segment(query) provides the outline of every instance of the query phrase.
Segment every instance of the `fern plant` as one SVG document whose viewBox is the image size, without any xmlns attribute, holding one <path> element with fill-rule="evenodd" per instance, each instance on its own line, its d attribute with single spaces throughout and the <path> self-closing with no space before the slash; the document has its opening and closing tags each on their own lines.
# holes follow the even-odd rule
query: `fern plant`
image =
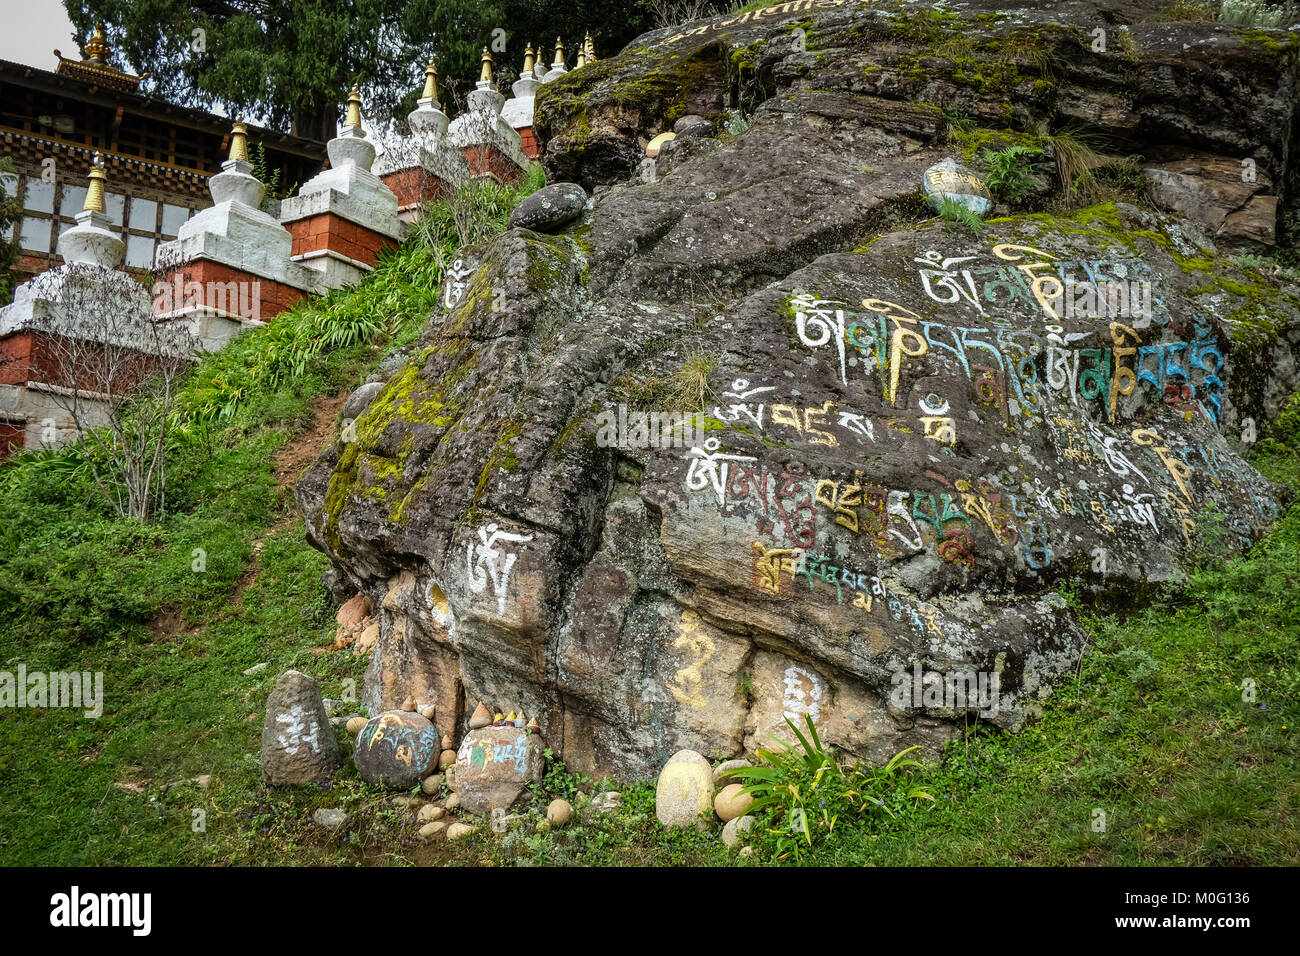
<svg viewBox="0 0 1300 956">
<path fill-rule="evenodd" d="M 990 188 L 997 197 L 1011 203 L 1021 202 L 1033 189 L 1033 172 L 1038 162 L 1030 157 L 1042 155 L 1041 149 L 1023 145 L 1013 145 L 999 151 L 983 148 L 983 158 L 987 171 L 987 181 Z"/>
<path fill-rule="evenodd" d="M 941 203 L 939 212 L 948 231 L 952 231 L 958 226 L 965 226 L 973 235 L 978 237 L 981 233 L 984 226 L 982 218 L 972 209 L 960 201 L 950 198 L 944 198 Z"/>
</svg>

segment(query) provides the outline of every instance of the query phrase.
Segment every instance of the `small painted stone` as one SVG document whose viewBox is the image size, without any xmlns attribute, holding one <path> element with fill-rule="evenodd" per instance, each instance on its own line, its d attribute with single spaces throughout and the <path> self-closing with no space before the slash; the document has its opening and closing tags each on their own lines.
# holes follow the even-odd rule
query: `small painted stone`
<svg viewBox="0 0 1300 956">
<path fill-rule="evenodd" d="M 540 736 L 540 727 L 535 717 L 529 719 L 526 729 L 531 733 Z"/>
<path fill-rule="evenodd" d="M 401 712 L 416 712 L 416 707 L 413 697 L 408 696 L 403 702 L 400 708 Z"/>
<path fill-rule="evenodd" d="M 431 721 L 434 720 L 436 712 L 436 706 L 433 704 L 426 704 L 423 706 L 419 707 L 417 711 L 422 716 Z"/>
<path fill-rule="evenodd" d="M 493 718 L 485 706 L 480 702 L 469 720 L 469 727 L 472 729 L 477 729 L 488 726 L 492 723 Z"/>
</svg>

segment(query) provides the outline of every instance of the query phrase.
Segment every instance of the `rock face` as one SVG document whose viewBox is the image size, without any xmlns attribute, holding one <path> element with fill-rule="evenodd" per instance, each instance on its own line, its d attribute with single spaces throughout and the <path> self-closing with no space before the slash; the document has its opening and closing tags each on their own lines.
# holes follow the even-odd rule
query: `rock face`
<svg viewBox="0 0 1300 956">
<path fill-rule="evenodd" d="M 521 729 L 506 726 L 477 729 L 466 734 L 455 760 L 457 787 L 461 807 L 483 817 L 495 809 L 508 809 L 521 796 L 529 783 L 540 783 L 545 769 L 545 760 L 539 740 Z"/>
<path fill-rule="evenodd" d="M 354 762 L 362 778 L 370 783 L 400 790 L 414 786 L 436 766 L 439 755 L 439 735 L 431 723 L 417 713 L 393 711 L 372 718 L 358 736 L 354 751 Z"/>
<path fill-rule="evenodd" d="M 262 735 L 261 765 L 264 779 L 271 785 L 313 783 L 326 780 L 341 763 L 341 756 L 316 681 L 303 673 L 291 669 L 279 677 L 267 703 L 267 714 Z"/>
<path fill-rule="evenodd" d="M 1077 37 L 1130 14 L 1099 3 L 1042 4 L 1008 12 L 975 2 L 949 14 L 921 5 L 818 2 L 660 31 L 539 90 L 537 127 L 550 177 L 597 187 L 588 217 L 566 237 L 515 228 L 487 245 L 461 251 L 422 340 L 356 422 L 356 438 L 327 448 L 296 489 L 310 539 L 381 611 L 362 703 L 376 713 L 412 695 L 435 702 L 442 732 L 460 734 L 473 701 L 538 717 L 548 745 L 575 771 L 648 779 L 679 749 L 736 758 L 811 720 L 824 743 L 876 762 L 918 743 L 933 753 L 973 716 L 1016 730 L 1076 665 L 1085 636 L 1059 590 L 1063 584 L 1101 603 L 1142 604 L 1150 583 L 1179 579 L 1189 557 L 1208 545 L 1206 513 L 1230 551 L 1250 547 L 1277 514 L 1277 492 L 1239 457 L 1242 433 L 1263 425 L 1297 386 L 1296 293 L 1232 265 L 1197 222 L 1123 203 L 989 219 L 978 237 L 935 221 L 920 190 L 923 171 L 1009 125 L 1021 132 L 1091 123 L 1134 153 L 1161 146 L 1256 161 L 1262 183 L 1288 183 L 1295 61 L 1253 35 L 1218 24 L 1133 23 L 1133 52 L 1093 53 Z M 648 140 L 676 117 L 695 113 L 729 131 L 680 140 L 634 180 Z M 728 106 L 753 122 L 725 123 Z"/>
</svg>

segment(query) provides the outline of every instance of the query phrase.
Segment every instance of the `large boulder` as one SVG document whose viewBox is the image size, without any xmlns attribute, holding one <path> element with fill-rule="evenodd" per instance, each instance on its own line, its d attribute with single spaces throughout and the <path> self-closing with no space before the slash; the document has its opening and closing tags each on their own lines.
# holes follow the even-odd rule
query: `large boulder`
<svg viewBox="0 0 1300 956">
<path fill-rule="evenodd" d="M 682 827 L 700 824 L 701 815 L 710 813 L 714 805 L 713 773 L 709 762 L 700 754 L 690 750 L 682 750 L 672 756 L 661 770 L 656 787 L 656 816 L 665 827 Z"/>
<path fill-rule="evenodd" d="M 462 808 L 481 816 L 490 814 L 492 810 L 509 808 L 523 795 L 528 785 L 541 783 L 545 768 L 544 748 L 537 736 L 511 726 L 477 728 L 465 735 L 456 756 L 455 773 Z"/>
<path fill-rule="evenodd" d="M 545 85 L 537 103 L 551 176 L 596 185 L 585 221 L 563 237 L 516 229 L 459 255 L 421 341 L 356 422 L 356 439 L 328 447 L 296 488 L 309 536 L 383 611 L 362 702 L 391 708 L 409 695 L 433 700 L 459 733 L 474 701 L 536 717 L 568 767 L 595 776 L 651 779 L 677 750 L 739 757 L 812 722 L 823 744 L 878 763 L 915 744 L 933 754 L 975 716 L 1017 730 L 1077 667 L 1086 636 L 1061 589 L 1106 606 L 1141 606 L 1155 583 L 1178 580 L 1210 545 L 1239 553 L 1258 539 L 1278 512 L 1278 491 L 1241 458 L 1242 436 L 1262 427 L 1297 386 L 1300 316 L 1294 291 L 1232 263 L 1198 222 L 1123 203 L 989 219 L 979 237 L 934 220 L 920 189 L 925 170 L 1013 124 L 1021 138 L 1089 119 L 1134 150 L 1158 143 L 1236 157 L 1248 148 L 1270 183 L 1287 182 L 1287 132 L 1296 103 L 1291 59 L 1223 24 L 1133 24 L 1134 54 L 1097 55 L 1078 43 L 1105 4 L 1077 2 L 987 17 L 988 3 L 941 14 L 924 5 L 829 4 L 720 18 L 647 35 L 624 52 Z M 717 117 L 729 105 L 753 119 L 674 151 L 655 182 L 630 181 L 649 139 L 679 115 Z M 392 579 L 403 574 L 414 583 L 383 606 Z M 957 112 L 983 127 L 953 130 Z"/>
<path fill-rule="evenodd" d="M 290 670 L 280 676 L 268 700 L 262 739 L 261 765 L 263 777 L 268 784 L 276 785 L 315 783 L 327 780 L 341 762 L 341 755 L 316 680 L 298 671 Z"/>
<path fill-rule="evenodd" d="M 440 753 L 440 734 L 430 721 L 415 712 L 391 711 L 371 719 L 357 737 L 353 754 L 354 762 L 361 777 L 369 783 L 399 790 L 409 789 L 435 770 Z"/>
</svg>

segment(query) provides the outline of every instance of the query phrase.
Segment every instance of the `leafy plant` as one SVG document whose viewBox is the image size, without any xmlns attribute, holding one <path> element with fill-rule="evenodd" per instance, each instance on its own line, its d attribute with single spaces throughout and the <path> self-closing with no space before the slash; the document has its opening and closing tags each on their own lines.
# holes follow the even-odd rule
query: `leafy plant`
<svg viewBox="0 0 1300 956">
<path fill-rule="evenodd" d="M 1014 203 L 1022 201 L 1033 189 L 1032 175 L 1037 164 L 1031 157 L 1040 156 L 1042 151 L 1033 147 L 1021 145 L 1014 145 L 998 151 L 983 148 L 983 157 L 987 172 L 987 181 L 990 188 L 998 198 Z"/>
<path fill-rule="evenodd" d="M 766 817 L 779 859 L 793 854 L 796 858 L 814 845 L 815 838 L 831 836 L 842 816 L 859 816 L 866 812 L 881 812 L 893 818 L 907 803 L 934 798 L 920 788 L 901 784 L 900 771 L 923 765 L 907 756 L 917 746 L 898 753 L 884 767 L 867 770 L 844 768 L 822 744 L 811 716 L 804 714 L 807 736 L 787 717 L 786 722 L 800 744 L 798 748 L 783 742 L 778 750 L 758 748 L 757 755 L 764 765 L 738 768 L 724 773 L 724 778 L 746 781 L 743 790 L 753 798 L 748 813 Z"/>
<path fill-rule="evenodd" d="M 984 226 L 982 218 L 972 209 L 960 201 L 950 198 L 946 198 L 941 203 L 939 213 L 949 231 L 953 231 L 958 226 L 965 226 L 974 236 L 979 236 Z"/>
</svg>

